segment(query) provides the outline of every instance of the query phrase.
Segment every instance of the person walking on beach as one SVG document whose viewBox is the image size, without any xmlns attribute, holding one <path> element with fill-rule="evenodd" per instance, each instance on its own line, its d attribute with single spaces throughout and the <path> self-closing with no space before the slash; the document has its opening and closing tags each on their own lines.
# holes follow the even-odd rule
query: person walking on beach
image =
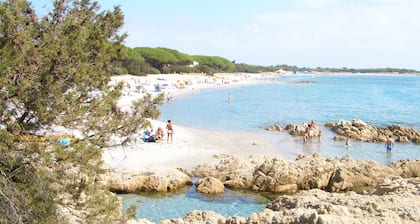
<svg viewBox="0 0 420 224">
<path fill-rule="evenodd" d="M 389 135 L 388 139 L 387 139 L 385 144 L 386 150 L 387 153 L 391 153 L 392 149 L 394 145 L 394 140 L 393 140 L 391 135 Z"/>
<path fill-rule="evenodd" d="M 172 144 L 173 140 L 173 128 L 171 120 L 168 120 L 168 122 L 166 126 L 167 132 L 167 143 L 169 143 L 169 140 Z"/>
</svg>

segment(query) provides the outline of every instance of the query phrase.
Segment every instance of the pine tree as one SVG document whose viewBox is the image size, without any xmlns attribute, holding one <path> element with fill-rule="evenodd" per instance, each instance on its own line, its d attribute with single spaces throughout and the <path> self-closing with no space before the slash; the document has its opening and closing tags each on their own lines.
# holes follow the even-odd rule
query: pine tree
<svg viewBox="0 0 420 224">
<path fill-rule="evenodd" d="M 100 169 L 102 148 L 129 142 L 131 136 L 141 128 L 148 126 L 147 118 L 156 118 L 160 115 L 156 105 L 163 103 L 163 95 L 153 98 L 148 95 L 134 103 L 131 111 L 122 111 L 116 106 L 121 94 L 122 85 L 108 86 L 112 70 L 111 61 L 119 57 L 126 34 L 119 35 L 118 30 L 122 27 L 124 18 L 120 8 L 116 7 L 111 11 L 100 11 L 99 3 L 88 0 L 58 0 L 54 2 L 53 10 L 41 18 L 36 14 L 31 4 L 24 0 L 0 1 L 0 157 L 0 223 L 55 223 L 66 222 L 69 216 L 88 222 L 110 223 L 121 220 L 120 204 L 114 195 L 94 183 Z M 68 130 L 79 130 L 81 138 L 73 138 L 70 146 L 60 145 L 55 138 L 50 139 L 45 135 L 52 126 L 64 127 Z M 88 102 L 89 92 L 99 92 L 99 96 Z M 112 136 L 119 136 L 120 142 L 110 141 Z"/>
</svg>

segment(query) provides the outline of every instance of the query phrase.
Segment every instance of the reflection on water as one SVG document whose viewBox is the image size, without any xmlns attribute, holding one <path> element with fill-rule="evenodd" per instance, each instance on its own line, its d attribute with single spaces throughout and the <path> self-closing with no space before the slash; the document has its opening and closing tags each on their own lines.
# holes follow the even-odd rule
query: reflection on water
<svg viewBox="0 0 420 224">
<path fill-rule="evenodd" d="M 231 216 L 236 215 L 246 217 L 253 213 L 262 211 L 270 200 L 275 198 L 275 194 L 259 194 L 247 191 L 234 191 L 227 189 L 219 197 L 209 198 L 197 192 L 195 185 L 186 187 L 174 193 L 159 193 L 123 194 L 118 195 L 123 199 L 123 209 L 125 210 L 133 204 L 137 206 L 137 219 L 144 218 L 154 222 L 158 222 L 161 220 L 172 218 L 181 218 L 193 210 L 210 210 L 224 216 Z"/>
</svg>

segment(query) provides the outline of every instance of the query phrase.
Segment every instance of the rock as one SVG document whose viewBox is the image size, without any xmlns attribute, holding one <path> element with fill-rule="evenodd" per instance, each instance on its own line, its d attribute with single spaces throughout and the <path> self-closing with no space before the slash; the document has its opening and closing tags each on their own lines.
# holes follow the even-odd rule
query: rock
<svg viewBox="0 0 420 224">
<path fill-rule="evenodd" d="M 279 124 L 273 124 L 273 125 L 266 127 L 265 130 L 270 131 L 278 131 L 280 132 L 284 130 Z"/>
<path fill-rule="evenodd" d="M 207 178 L 200 179 L 197 184 L 197 190 L 199 193 L 208 194 L 220 194 L 224 192 L 224 184 L 217 179 L 212 177 L 205 177 Z"/>
<path fill-rule="evenodd" d="M 420 143 L 416 140 L 420 138 L 420 132 L 414 129 L 405 128 L 399 125 L 395 125 L 389 126 L 385 128 L 381 127 L 375 127 L 370 125 L 359 119 L 353 119 L 352 121 L 340 120 L 334 124 L 330 123 L 326 126 L 340 136 L 351 137 L 356 140 L 370 142 L 385 142 L 389 135 L 398 137 L 396 139 L 397 142 L 402 142 L 406 143 L 409 142 L 413 142 L 420 145 Z M 334 138 L 339 141 L 343 138 L 341 137 Z"/>
<path fill-rule="evenodd" d="M 347 137 L 339 135 L 338 136 L 334 136 L 333 140 L 336 141 L 344 141 L 348 138 Z"/>
<path fill-rule="evenodd" d="M 226 219 L 222 216 L 214 212 L 210 211 L 200 211 L 194 210 L 186 215 L 183 219 L 176 219 L 164 220 L 159 223 L 162 224 L 194 224 L 213 223 L 211 224 L 225 223 Z"/>
<path fill-rule="evenodd" d="M 104 172 L 97 181 L 108 188 L 110 191 L 120 193 L 150 192 L 168 192 L 176 190 L 184 186 L 192 184 L 191 176 L 188 175 L 181 169 L 170 168 L 164 169 L 163 168 L 159 170 L 152 170 L 145 172 L 124 172 L 126 173 L 117 172 L 111 169 Z"/>
<path fill-rule="evenodd" d="M 244 224 L 246 223 L 246 219 L 242 217 L 238 216 L 233 216 L 226 218 L 225 224 Z"/>
<path fill-rule="evenodd" d="M 324 159 L 318 153 L 311 156 L 299 156 L 296 161 L 283 160 L 278 158 L 250 158 L 246 160 L 241 160 L 236 158 L 224 159 L 215 165 L 197 166 L 194 171 L 200 178 L 209 177 L 218 178 L 226 187 L 238 189 L 247 189 L 258 191 L 280 193 L 293 193 L 301 190 L 314 189 L 314 188 L 327 190 L 333 192 L 339 192 L 355 190 L 373 185 L 386 178 L 402 175 L 405 177 L 417 177 L 420 173 L 420 160 L 415 160 L 408 162 L 386 165 L 378 164 L 372 161 L 363 161 L 353 160 L 347 156 L 342 158 L 328 159 Z"/>
</svg>

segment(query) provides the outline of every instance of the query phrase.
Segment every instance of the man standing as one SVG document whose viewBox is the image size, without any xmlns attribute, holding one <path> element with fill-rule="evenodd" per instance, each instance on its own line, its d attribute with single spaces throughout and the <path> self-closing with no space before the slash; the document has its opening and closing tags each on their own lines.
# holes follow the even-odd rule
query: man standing
<svg viewBox="0 0 420 224">
<path fill-rule="evenodd" d="M 173 128 L 171 120 L 168 120 L 168 122 L 166 126 L 167 132 L 167 143 L 169 143 L 169 140 L 171 144 L 173 141 Z"/>
<path fill-rule="evenodd" d="M 386 149 L 387 153 L 391 153 L 392 149 L 394 145 L 394 140 L 393 140 L 391 135 L 390 134 L 385 144 Z"/>
</svg>

